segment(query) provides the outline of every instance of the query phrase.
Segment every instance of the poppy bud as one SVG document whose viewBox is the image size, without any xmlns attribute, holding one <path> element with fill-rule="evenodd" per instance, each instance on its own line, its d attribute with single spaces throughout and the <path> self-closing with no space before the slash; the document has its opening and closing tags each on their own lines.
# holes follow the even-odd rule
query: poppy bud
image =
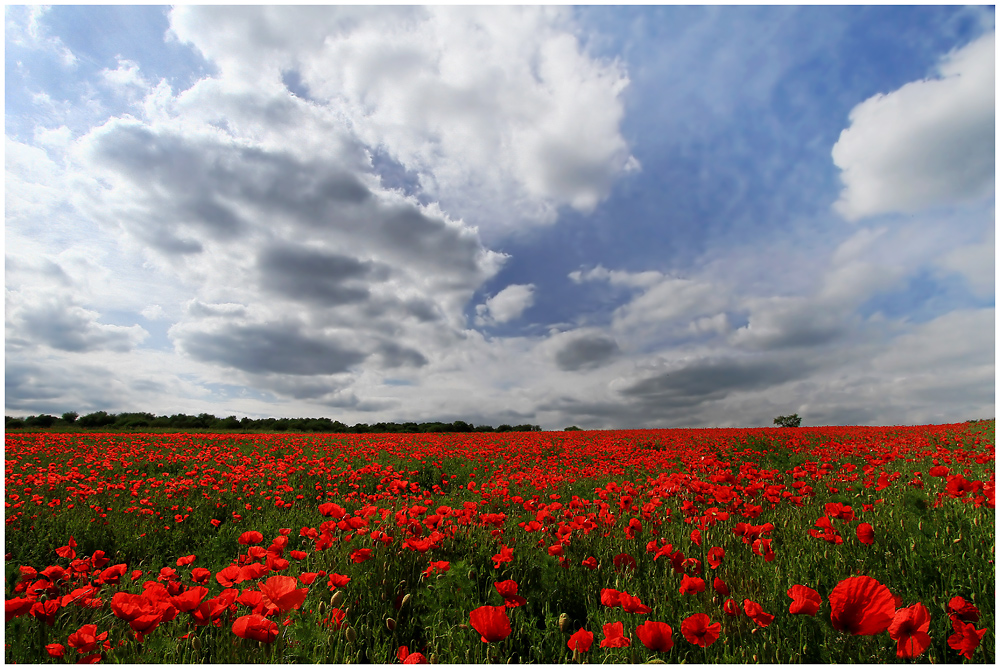
<svg viewBox="0 0 1000 669">
<path fill-rule="evenodd" d="M 468 625 L 464 623 L 460 623 L 458 626 L 459 629 L 463 629 L 464 630 L 469 629 L 469 627 Z"/>
<path fill-rule="evenodd" d="M 470 569 L 468 573 L 468 577 L 470 580 L 476 578 L 476 574 L 475 571 Z"/>
<path fill-rule="evenodd" d="M 558 620 L 558 627 L 560 632 L 565 633 L 569 626 L 570 621 L 569 616 L 565 613 L 560 613 Z"/>
<path fill-rule="evenodd" d="M 402 591 L 406 589 L 407 587 L 407 581 L 404 579 L 399 582 L 398 586 L 398 590 Z"/>
<path fill-rule="evenodd" d="M 401 609 L 411 600 L 412 596 L 408 593 L 403 597 L 401 601 L 400 608 Z"/>
<path fill-rule="evenodd" d="M 199 652 L 202 647 L 202 643 L 198 637 L 191 637 L 191 646 L 195 652 Z"/>
<path fill-rule="evenodd" d="M 345 630 L 345 635 L 349 643 L 355 642 L 357 638 L 357 634 L 356 630 L 352 627 L 348 626 Z"/>
<path fill-rule="evenodd" d="M 437 655 L 432 653 L 429 657 L 428 660 L 430 664 L 436 664 L 437 662 Z"/>
<path fill-rule="evenodd" d="M 387 617 L 385 620 L 386 626 L 389 631 L 394 631 L 396 627 L 396 622 L 394 619 Z"/>
<path fill-rule="evenodd" d="M 320 616 L 323 616 L 325 613 L 325 602 L 320 602 L 317 607 L 317 611 Z"/>
<path fill-rule="evenodd" d="M 339 590 L 333 594 L 330 601 L 332 607 L 338 607 L 343 601 L 345 596 L 343 590 Z"/>
<path fill-rule="evenodd" d="M 440 580 L 445 575 L 442 573 L 437 573 L 436 575 L 436 579 Z"/>
<path fill-rule="evenodd" d="M 386 600 L 386 595 L 383 591 L 380 595 L 381 602 Z"/>
</svg>

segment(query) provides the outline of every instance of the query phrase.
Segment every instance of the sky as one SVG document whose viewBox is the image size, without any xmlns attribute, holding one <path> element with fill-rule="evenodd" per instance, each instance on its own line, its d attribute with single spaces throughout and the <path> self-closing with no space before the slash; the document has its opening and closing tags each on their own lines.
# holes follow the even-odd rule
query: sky
<svg viewBox="0 0 1000 669">
<path fill-rule="evenodd" d="M 526 6 L 522 7 L 6 6 L 5 18 L 5 413 L 11 415 L 138 411 L 263 417 L 327 417 L 347 423 L 463 420 L 475 424 L 539 424 L 543 429 L 770 426 L 776 416 L 798 413 L 804 426 L 950 423 L 995 416 L 995 16 L 993 7 L 714 7 Z"/>
</svg>

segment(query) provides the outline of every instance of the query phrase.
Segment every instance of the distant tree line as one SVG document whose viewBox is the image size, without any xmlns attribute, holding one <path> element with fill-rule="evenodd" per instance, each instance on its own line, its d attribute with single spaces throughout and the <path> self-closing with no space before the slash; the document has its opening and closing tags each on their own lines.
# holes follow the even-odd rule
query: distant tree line
<svg viewBox="0 0 1000 669">
<path fill-rule="evenodd" d="M 272 418 L 254 419 L 247 417 L 239 419 L 232 415 L 224 418 L 219 418 L 211 414 L 158 416 L 143 412 L 108 413 L 103 410 L 80 416 L 77 412 L 67 412 L 58 417 L 46 414 L 28 416 L 24 418 L 5 416 L 5 429 L 75 427 L 89 429 L 140 430 L 150 428 L 177 429 L 199 429 L 220 431 L 233 430 L 289 432 L 370 433 L 460 433 L 483 432 L 541 432 L 540 426 L 526 424 L 513 426 L 506 424 L 495 427 L 488 425 L 474 425 L 460 420 L 449 423 L 435 422 L 407 423 L 381 422 L 373 424 L 358 423 L 352 426 L 326 418 Z"/>
</svg>

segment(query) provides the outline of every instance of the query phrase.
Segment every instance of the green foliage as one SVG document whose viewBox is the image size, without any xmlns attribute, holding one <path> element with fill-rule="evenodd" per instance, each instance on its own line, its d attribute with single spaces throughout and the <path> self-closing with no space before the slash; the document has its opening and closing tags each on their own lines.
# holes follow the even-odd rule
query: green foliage
<svg viewBox="0 0 1000 669">
<path fill-rule="evenodd" d="M 779 427 L 800 427 L 802 418 L 795 414 L 784 416 L 779 416 L 774 419 L 773 424 Z"/>
</svg>

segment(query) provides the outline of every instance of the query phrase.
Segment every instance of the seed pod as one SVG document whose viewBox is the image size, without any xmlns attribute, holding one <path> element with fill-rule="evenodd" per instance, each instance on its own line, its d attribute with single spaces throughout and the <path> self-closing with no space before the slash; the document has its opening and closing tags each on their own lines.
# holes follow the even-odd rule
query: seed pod
<svg viewBox="0 0 1000 669">
<path fill-rule="evenodd" d="M 349 643 L 355 642 L 357 638 L 357 632 L 353 627 L 349 626 L 345 628 L 345 635 Z"/>
<path fill-rule="evenodd" d="M 396 627 L 396 622 L 393 618 L 387 617 L 385 621 L 386 626 L 389 631 L 394 631 Z"/>
<path fill-rule="evenodd" d="M 558 620 L 558 627 L 560 632 L 564 633 L 568 630 L 570 621 L 568 614 L 564 613 L 560 613 Z"/>
<path fill-rule="evenodd" d="M 200 652 L 202 648 L 202 643 L 198 637 L 191 637 L 191 646 L 195 652 Z"/>
<path fill-rule="evenodd" d="M 333 595 L 330 600 L 331 606 L 335 607 L 339 607 L 343 601 L 345 597 L 343 590 L 337 590 Z"/>
</svg>

